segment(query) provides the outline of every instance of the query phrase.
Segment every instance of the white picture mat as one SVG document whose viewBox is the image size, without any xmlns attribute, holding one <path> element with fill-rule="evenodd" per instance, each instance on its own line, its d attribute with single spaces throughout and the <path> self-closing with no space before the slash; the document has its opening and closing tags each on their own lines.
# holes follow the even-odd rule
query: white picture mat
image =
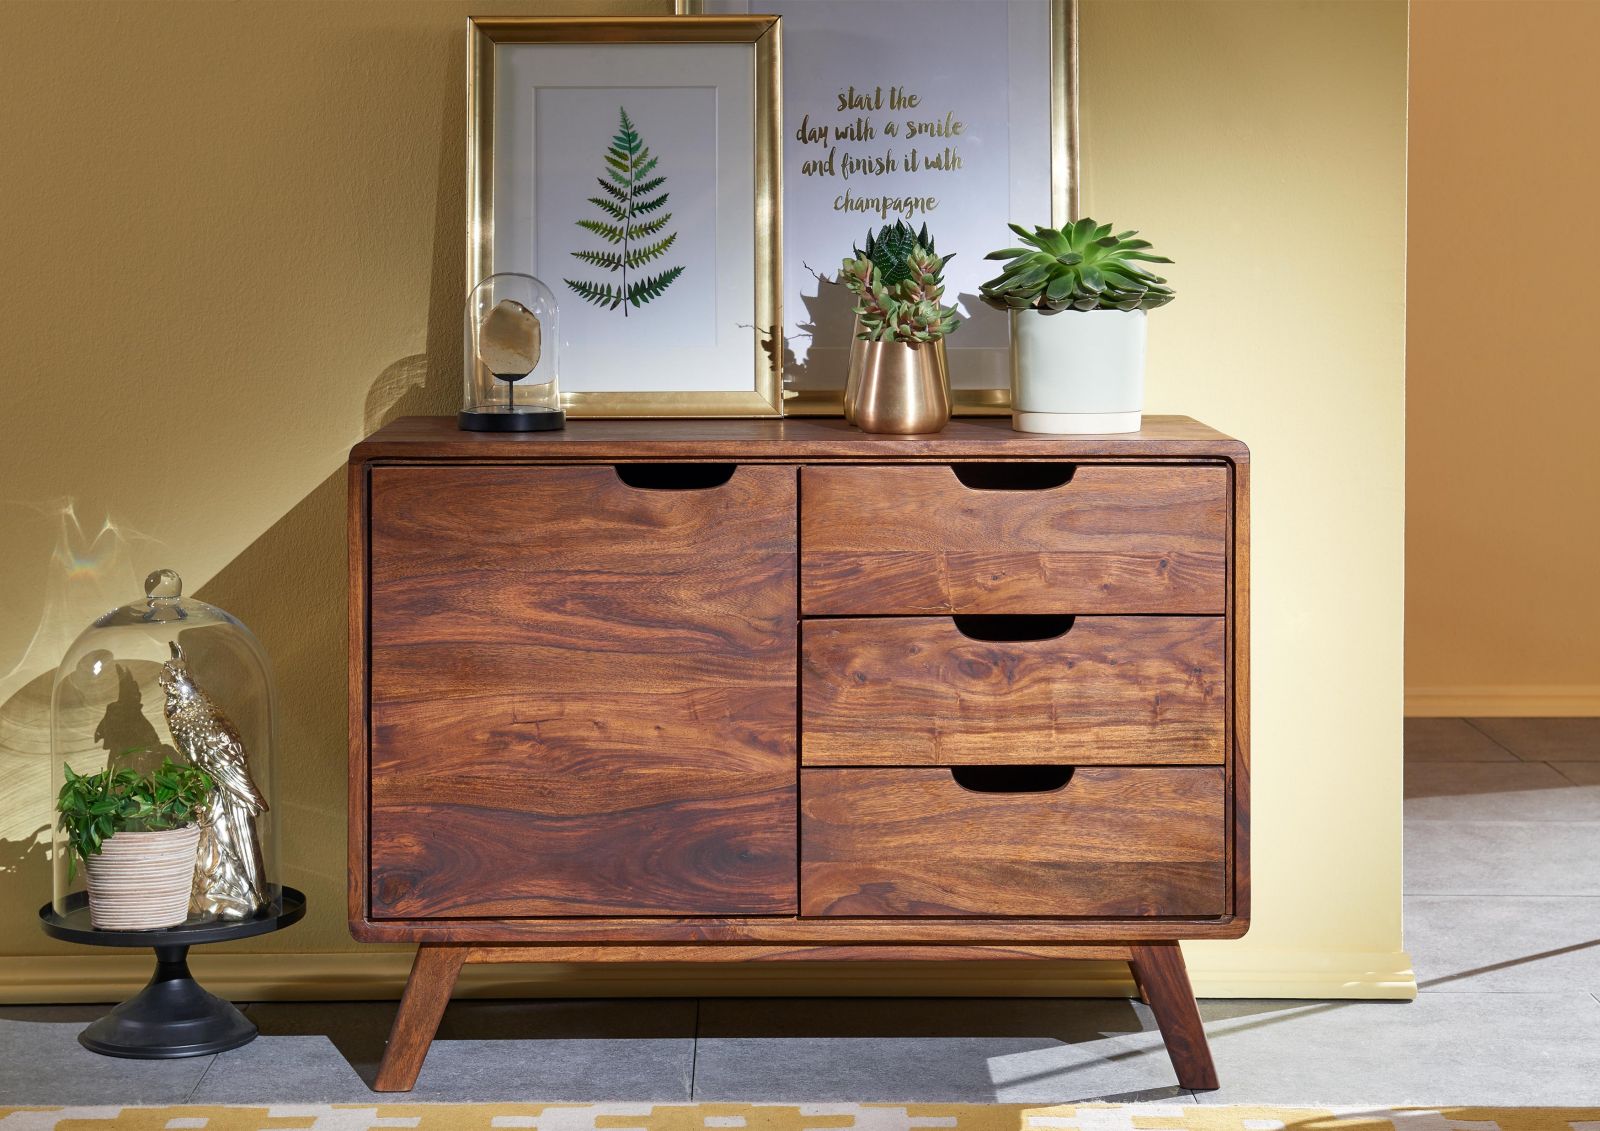
<svg viewBox="0 0 1600 1131">
<path fill-rule="evenodd" d="M 798 389 L 841 389 L 847 368 L 852 300 L 842 288 L 818 284 L 811 271 L 833 278 L 841 260 L 873 228 L 901 217 L 835 210 L 835 199 L 844 188 L 873 195 L 934 191 L 941 206 L 907 219 L 916 228 L 926 221 L 941 254 L 957 253 L 946 269 L 947 297 L 967 320 L 947 341 L 953 387 L 1002 388 L 1009 384 L 1009 319 L 978 300 L 978 288 L 999 266 L 983 255 L 1016 242 L 1005 222 L 1049 223 L 1051 201 L 1050 0 L 708 0 L 704 10 L 715 13 L 771 12 L 784 18 L 784 307 L 787 342 L 786 383 Z M 837 105 L 837 92 L 853 85 L 860 91 L 897 86 L 922 94 L 920 106 L 891 116 L 941 118 L 950 110 L 966 127 L 955 143 L 963 159 L 963 169 L 920 176 L 907 172 L 851 179 L 803 176 L 802 162 L 827 150 L 795 139 L 804 118 Z M 892 142 L 902 154 L 911 144 L 880 136 L 868 142 L 839 141 L 838 148 L 870 152 Z M 819 120 L 849 122 L 860 112 L 825 113 Z M 887 108 L 871 115 L 878 124 L 891 115 Z"/>
<path fill-rule="evenodd" d="M 563 392 L 618 392 L 747 391 L 756 390 L 755 271 L 755 70 L 749 44 L 539 44 L 497 44 L 495 62 L 493 269 L 537 275 L 557 294 L 561 326 L 561 384 Z M 714 151 L 699 158 L 711 181 L 715 211 L 708 238 L 709 259 L 696 285 L 709 293 L 711 320 L 700 344 L 652 340 L 648 333 L 630 334 L 641 311 L 631 311 L 625 329 L 618 310 L 613 332 L 595 338 L 593 313 L 561 280 L 575 275 L 569 246 L 540 247 L 541 226 L 548 227 L 535 189 L 539 182 L 538 95 L 540 90 L 614 88 L 692 88 L 715 92 Z M 562 147 L 552 159 L 594 172 L 584 184 L 593 186 L 614 128 L 598 137 L 544 139 Z M 653 139 L 636 118 L 642 140 L 658 153 L 671 141 L 675 163 L 696 158 L 677 149 L 698 133 L 692 128 Z M 662 296 L 690 283 L 689 271 Z M 561 216 L 554 222 L 570 224 L 579 216 Z M 574 159 L 568 145 L 582 148 Z M 570 208 L 570 198 L 555 204 Z"/>
</svg>

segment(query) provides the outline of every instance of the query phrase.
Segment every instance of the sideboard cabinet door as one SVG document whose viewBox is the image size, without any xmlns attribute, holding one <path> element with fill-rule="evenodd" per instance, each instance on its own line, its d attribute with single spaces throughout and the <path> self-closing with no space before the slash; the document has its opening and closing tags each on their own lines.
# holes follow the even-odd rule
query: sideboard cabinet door
<svg viewBox="0 0 1600 1131">
<path fill-rule="evenodd" d="M 726 481 L 599 466 L 375 466 L 370 486 L 370 913 L 372 918 L 790 915 L 796 913 L 796 469 L 782 466 L 740 466 Z"/>
</svg>

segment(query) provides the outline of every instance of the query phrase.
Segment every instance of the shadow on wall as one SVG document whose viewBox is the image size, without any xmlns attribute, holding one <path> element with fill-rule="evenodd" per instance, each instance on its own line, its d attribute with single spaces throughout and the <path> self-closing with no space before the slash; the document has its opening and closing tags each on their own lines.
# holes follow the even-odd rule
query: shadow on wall
<svg viewBox="0 0 1600 1131">
<path fill-rule="evenodd" d="M 235 944 L 239 950 L 331 951 L 353 948 L 346 926 L 347 592 L 346 474 L 342 464 L 197 592 L 198 596 L 231 612 L 254 630 L 272 660 L 278 691 L 275 786 L 280 802 L 278 832 L 282 880 L 308 895 L 308 919 L 294 930 Z M 373 379 L 365 395 L 360 432 L 349 437 L 351 443 L 404 415 L 454 415 L 461 393 L 460 323 L 466 292 L 463 282 L 465 196 L 459 156 L 463 143 L 461 115 L 443 115 L 441 128 L 425 350 L 393 361 Z M 444 99 L 459 99 L 464 83 L 464 61 L 457 59 L 446 74 Z"/>
<path fill-rule="evenodd" d="M 49 851 L 53 806 L 50 753 L 51 694 L 56 667 L 70 645 L 93 619 L 142 593 L 142 577 L 134 561 L 159 548 L 157 541 L 106 518 L 84 522 L 77 501 L 66 499 L 35 506 L 16 504 L 5 508 L 4 523 L 13 553 L 25 546 L 49 547 L 37 622 L 23 648 L 0 679 L 0 907 L 10 914 L 27 915 L 51 897 Z M 7 952 L 46 949 L 43 935 L 30 937 L 20 930 Z"/>
<path fill-rule="evenodd" d="M 462 320 L 469 287 L 465 280 L 465 177 L 460 158 L 465 146 L 465 60 L 461 51 L 452 51 L 439 96 L 442 105 L 459 107 L 461 112 L 442 114 L 436 171 L 431 270 L 424 353 L 402 357 L 385 368 L 370 385 L 364 405 L 363 436 L 400 417 L 412 415 L 454 415 L 460 406 L 462 383 Z"/>
<path fill-rule="evenodd" d="M 345 926 L 346 606 L 345 472 L 341 460 L 332 466 L 295 468 L 298 477 L 322 476 L 316 486 L 209 580 L 188 592 L 234 614 L 258 635 L 272 662 L 279 693 L 275 775 L 283 881 L 305 890 L 311 899 L 308 920 L 291 932 L 236 944 L 241 949 L 324 951 L 353 947 Z M 139 597 L 147 570 L 167 564 L 185 574 L 185 551 L 208 537 L 202 521 L 186 520 L 158 542 L 114 524 L 79 523 L 78 512 L 92 514 L 92 501 L 20 504 L 0 516 L 12 552 L 50 558 L 40 573 L 41 619 L 19 656 L 0 656 L 0 909 L 13 916 L 31 911 L 50 897 L 50 697 L 55 667 L 71 642 L 100 613 Z M 349 444 L 401 415 L 455 413 L 460 393 L 460 321 L 464 298 L 464 178 L 462 173 L 464 60 L 454 51 L 437 97 L 462 112 L 441 114 L 424 351 L 396 359 L 369 381 L 359 420 L 349 420 Z M 0 953 L 83 953 L 21 930 Z M 242 481 L 264 470 L 237 464 L 231 473 Z"/>
<path fill-rule="evenodd" d="M 351 948 L 345 913 L 347 717 L 347 589 L 346 474 L 342 465 L 199 590 L 198 597 L 231 611 L 255 631 L 272 661 L 278 689 L 276 771 L 282 880 L 308 895 L 308 919 L 295 930 L 237 944 L 245 950 L 329 951 Z M 461 126 L 455 116 L 446 115 L 440 147 L 425 352 L 400 358 L 384 368 L 366 390 L 360 433 L 351 443 L 404 415 L 454 415 L 461 393 L 460 321 L 466 294 L 462 281 L 464 193 L 460 166 Z M 452 92 L 464 83 L 464 63 L 455 63 L 446 79 Z"/>
</svg>

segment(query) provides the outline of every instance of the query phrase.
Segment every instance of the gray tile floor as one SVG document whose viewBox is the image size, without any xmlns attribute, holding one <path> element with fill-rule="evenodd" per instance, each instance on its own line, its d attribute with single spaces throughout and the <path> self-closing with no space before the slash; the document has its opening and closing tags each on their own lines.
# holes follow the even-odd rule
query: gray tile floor
<svg viewBox="0 0 1600 1131">
<path fill-rule="evenodd" d="M 1202 1102 L 1600 1105 L 1600 757 L 1600 720 L 1409 720 L 1406 729 L 1406 932 L 1424 992 L 1415 1003 L 1209 1001 L 1201 1004 L 1223 1085 Z M 451 1006 L 411 1100 L 1071 1101 L 1100 1098 L 1193 1102 L 1197 1097 L 1177 1088 L 1148 1010 L 1123 1000 L 706 999 L 584 1002 L 461 1002 Z M 394 1007 L 392 1003 L 257 1004 L 247 1007 L 263 1035 L 242 1050 L 183 1062 L 138 1062 L 96 1057 L 77 1046 L 76 1034 L 102 1007 L 0 1007 L 0 1104 L 365 1101 Z"/>
</svg>

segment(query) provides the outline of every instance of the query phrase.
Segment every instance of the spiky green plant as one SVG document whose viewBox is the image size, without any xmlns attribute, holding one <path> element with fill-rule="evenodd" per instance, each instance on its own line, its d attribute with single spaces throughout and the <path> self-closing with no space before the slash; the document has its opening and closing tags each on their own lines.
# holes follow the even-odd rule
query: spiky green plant
<svg viewBox="0 0 1600 1131">
<path fill-rule="evenodd" d="M 620 127 L 605 154 L 606 175 L 596 179 L 605 195 L 587 198 L 607 219 L 579 219 L 576 225 L 600 237 L 610 249 L 572 251 L 574 257 L 612 273 L 621 273 L 619 282 L 564 279 L 565 283 L 587 302 L 611 309 L 621 308 L 626 318 L 630 307 L 637 308 L 659 297 L 685 270 L 681 265 L 630 280 L 629 274 L 665 255 L 677 238 L 675 231 L 657 239 L 673 215 L 669 212 L 652 217 L 668 200 L 665 175 L 652 175 L 660 159 L 650 154 L 624 107 L 619 107 Z"/>
<path fill-rule="evenodd" d="M 855 259 L 872 262 L 878 279 L 886 286 L 892 286 L 907 279 L 910 274 L 909 258 L 914 249 L 921 247 L 931 256 L 937 252 L 925 222 L 919 231 L 915 231 L 901 219 L 892 225 L 884 224 L 876 234 L 869 229 L 863 246 L 853 247 Z M 939 264 L 941 268 L 952 258 L 954 254 L 940 258 Z"/>
<path fill-rule="evenodd" d="M 853 312 L 859 317 L 862 340 L 925 343 L 939 340 L 955 330 L 960 323 L 955 308 L 941 305 L 944 290 L 942 267 L 947 260 L 934 255 L 925 227 L 901 257 L 899 236 L 887 226 L 876 241 L 869 235 L 868 245 L 874 254 L 859 254 L 856 258 L 843 260 L 839 279 L 858 300 Z M 899 226 L 908 235 L 910 228 Z M 892 275 L 894 282 L 884 281 Z"/>
<path fill-rule="evenodd" d="M 1031 232 L 1015 223 L 1008 225 L 1027 246 L 1007 248 L 990 253 L 986 259 L 1008 260 L 1000 275 L 980 285 L 980 295 L 987 304 L 1003 310 L 1037 310 L 1044 313 L 1106 309 L 1127 311 L 1152 309 L 1168 303 L 1176 296 L 1163 278 L 1140 266 L 1140 262 L 1171 263 L 1170 259 L 1149 253 L 1151 242 L 1137 238 L 1133 229 L 1112 235 L 1112 226 L 1085 217 L 1061 229 L 1037 227 Z"/>
</svg>

